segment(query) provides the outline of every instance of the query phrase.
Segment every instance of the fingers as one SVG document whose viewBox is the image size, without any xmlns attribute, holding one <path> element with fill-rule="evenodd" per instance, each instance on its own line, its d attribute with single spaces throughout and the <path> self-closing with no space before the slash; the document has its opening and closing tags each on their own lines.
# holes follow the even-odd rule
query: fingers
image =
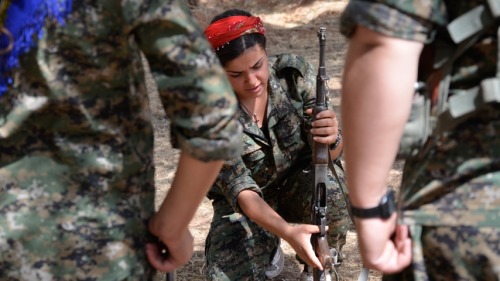
<svg viewBox="0 0 500 281">
<path fill-rule="evenodd" d="M 336 119 L 336 115 L 335 112 L 329 109 L 319 112 L 315 117 L 315 119 L 332 118 Z M 309 115 L 313 115 L 313 109 L 311 108 L 308 109 L 304 112 Z"/>
<path fill-rule="evenodd" d="M 182 235 L 174 240 L 157 240 L 163 242 L 157 242 L 153 241 L 145 244 L 145 252 L 148 260 L 153 267 L 158 270 L 164 272 L 170 272 L 187 263 L 193 255 L 193 244 L 194 240 L 188 229 Z M 167 252 L 160 252 L 166 249 Z"/>
<path fill-rule="evenodd" d="M 145 247 L 147 258 L 151 265 L 156 269 L 163 272 L 169 272 L 175 270 L 177 266 L 172 263 L 171 260 L 163 256 L 158 248 L 156 244 L 151 243 L 147 243 Z"/>
<path fill-rule="evenodd" d="M 395 229 L 395 234 L 392 240 L 390 239 L 386 242 L 382 252 L 375 256 L 364 258 L 364 262 L 371 268 L 384 273 L 390 274 L 400 272 L 410 264 L 412 259 L 412 254 L 411 239 L 409 235 L 408 227 L 404 225 L 398 225 Z"/>
<path fill-rule="evenodd" d="M 313 251 L 314 255 L 310 258 L 309 262 L 305 262 L 310 266 L 318 268 L 319 270 L 323 270 L 324 269 L 322 264 L 321 263 L 319 259 Z"/>
<path fill-rule="evenodd" d="M 306 253 L 307 255 L 307 259 L 303 261 L 305 261 L 309 266 L 312 266 L 318 268 L 319 270 L 323 270 L 323 265 L 316 254 L 315 250 L 313 249 L 313 245 L 309 242 L 308 244 L 310 247 Z M 318 234 L 322 231 L 319 225 L 305 225 L 305 226 L 307 230 L 310 234 Z M 326 226 L 324 230 L 328 231 L 329 226 Z"/>
<path fill-rule="evenodd" d="M 326 144 L 330 144 L 335 142 L 337 138 L 337 132 L 339 132 L 331 127 L 324 127 L 326 128 L 312 129 L 311 128 L 311 133 L 314 135 L 313 140 L 320 143 Z"/>
<path fill-rule="evenodd" d="M 317 114 L 316 113 L 315 120 L 328 118 L 332 119 L 336 119 L 336 113 L 331 110 L 327 109 L 322 111 Z"/>
<path fill-rule="evenodd" d="M 303 249 L 303 252 L 299 251 L 300 253 L 301 254 L 297 253 L 302 259 L 304 262 L 310 266 L 318 268 L 318 269 L 323 270 L 323 265 L 322 265 L 313 248 L 311 243 L 309 243 L 307 247 L 308 248 Z"/>
<path fill-rule="evenodd" d="M 404 225 L 398 225 L 396 228 L 396 234 L 395 243 L 396 249 L 399 254 L 400 258 L 398 259 L 399 267 L 403 268 L 407 266 L 411 263 L 412 255 L 412 246 L 411 239 L 409 236 L 409 231 L 408 226 Z"/>
<path fill-rule="evenodd" d="M 309 224 L 305 224 L 303 225 L 308 233 L 312 234 L 316 234 L 321 232 L 320 226 L 319 225 Z M 329 226 L 325 226 L 325 229 L 328 230 L 329 228 Z"/>
<path fill-rule="evenodd" d="M 411 263 L 412 257 L 411 240 L 408 234 L 408 227 L 404 225 L 398 225 L 395 230 L 395 236 L 393 240 L 388 242 L 394 245 L 388 245 L 389 251 L 388 255 L 391 257 L 386 260 L 388 261 L 381 263 L 380 271 L 390 274 L 400 272 Z"/>
<path fill-rule="evenodd" d="M 313 248 L 312 244 L 310 242 L 306 244 L 305 248 L 299 250 L 297 253 L 302 259 L 304 262 L 310 266 L 315 267 L 323 271 L 323 267 Z"/>
<path fill-rule="evenodd" d="M 287 241 L 292 247 L 296 253 L 304 262 L 310 266 L 318 268 L 322 271 L 323 267 L 313 248 L 311 241 L 311 235 L 313 234 L 320 233 L 320 229 L 318 225 L 308 224 L 302 224 L 294 226 L 293 236 L 288 237 Z"/>
<path fill-rule="evenodd" d="M 335 141 L 337 137 L 338 129 L 338 122 L 336 116 L 334 112 L 330 110 L 326 110 L 317 114 L 315 120 L 310 124 L 312 125 L 311 132 L 314 136 L 314 140 L 321 143 L 325 143 L 329 144 Z"/>
</svg>

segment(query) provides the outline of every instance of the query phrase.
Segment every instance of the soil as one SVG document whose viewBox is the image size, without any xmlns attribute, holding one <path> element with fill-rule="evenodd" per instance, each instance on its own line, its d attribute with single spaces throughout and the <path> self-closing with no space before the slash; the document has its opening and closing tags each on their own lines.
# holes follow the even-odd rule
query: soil
<svg viewBox="0 0 500 281">
<path fill-rule="evenodd" d="M 326 27 L 327 36 L 326 55 L 326 72 L 330 78 L 328 85 L 330 90 L 329 97 L 340 120 L 340 84 L 347 44 L 346 39 L 339 33 L 339 17 L 348 0 L 329 0 L 325 1 L 311 0 L 291 1 L 271 0 L 187 0 L 193 14 L 203 28 L 207 25 L 213 16 L 229 8 L 235 8 L 242 9 L 262 18 L 266 26 L 267 50 L 269 54 L 288 52 L 303 56 L 314 65 L 318 66 L 319 54 L 319 41 L 317 35 L 318 27 Z M 161 203 L 168 190 L 175 172 L 179 151 L 171 148 L 169 140 L 169 125 L 155 91 L 153 82 L 150 78 L 151 109 L 156 133 L 155 141 L 156 187 L 156 207 Z M 194 218 L 190 224 L 190 230 L 195 238 L 194 255 L 190 262 L 177 271 L 177 280 L 193 281 L 204 280 L 202 272 L 204 265 L 204 243 L 212 216 L 212 207 L 209 200 L 205 199 L 198 209 Z M 337 268 L 340 280 L 357 280 L 362 266 L 357 245 L 356 231 L 352 227 L 348 234 L 348 240 L 344 250 L 346 257 L 342 265 Z M 296 261 L 294 251 L 286 242 L 282 240 L 282 248 L 285 254 L 285 267 L 282 273 L 272 280 L 298 280 L 303 267 Z M 402 163 L 396 162 L 388 180 L 388 185 L 398 190 L 401 176 L 401 169 Z M 369 280 L 381 280 L 381 273 L 370 270 Z M 164 274 L 159 274 L 157 280 L 165 280 Z"/>
</svg>

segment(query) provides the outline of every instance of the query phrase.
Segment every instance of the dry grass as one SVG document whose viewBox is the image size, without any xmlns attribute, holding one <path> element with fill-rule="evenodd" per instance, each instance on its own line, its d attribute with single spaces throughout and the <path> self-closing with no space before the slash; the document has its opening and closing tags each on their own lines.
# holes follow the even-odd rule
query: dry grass
<svg viewBox="0 0 500 281">
<path fill-rule="evenodd" d="M 318 41 L 316 33 L 320 26 L 325 26 L 328 32 L 326 52 L 327 56 L 327 72 L 329 76 L 330 99 L 340 118 L 340 81 L 346 48 L 346 40 L 339 34 L 338 20 L 341 12 L 347 1 L 343 0 L 318 1 L 306 0 L 299 1 L 265 0 L 187 0 L 191 6 L 193 13 L 204 28 L 213 16 L 229 8 L 237 8 L 246 10 L 262 18 L 266 24 L 269 54 L 284 52 L 291 52 L 303 56 L 315 66 L 318 62 Z M 151 107 L 154 125 L 156 130 L 155 143 L 156 184 L 157 188 L 156 201 L 157 207 L 168 191 L 174 174 L 179 152 L 170 148 L 168 122 L 153 89 L 150 93 L 152 98 Z M 212 215 L 212 206 L 207 198 L 201 205 L 190 225 L 190 229 L 195 238 L 195 252 L 190 262 L 177 271 L 177 280 L 193 281 L 204 280 L 202 272 L 204 265 L 204 242 L 209 226 Z M 351 230 L 348 234 L 348 240 L 344 250 L 347 257 L 338 269 L 341 280 L 357 280 L 361 268 L 361 264 L 355 231 Z M 282 246 L 285 254 L 285 267 L 283 272 L 273 280 L 298 280 L 302 268 L 295 259 L 294 250 L 283 240 Z M 397 162 L 388 180 L 389 185 L 398 189 L 401 176 L 401 169 L 402 163 Z M 379 272 L 370 271 L 369 280 L 380 280 L 381 276 Z M 163 280 L 164 276 L 159 274 L 157 280 Z M 150 86 L 154 89 L 153 84 L 150 78 Z"/>
</svg>

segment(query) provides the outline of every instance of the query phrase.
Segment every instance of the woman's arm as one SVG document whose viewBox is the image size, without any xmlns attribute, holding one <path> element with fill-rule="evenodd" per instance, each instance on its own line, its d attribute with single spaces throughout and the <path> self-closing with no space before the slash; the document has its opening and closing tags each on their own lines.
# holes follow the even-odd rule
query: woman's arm
<svg viewBox="0 0 500 281">
<path fill-rule="evenodd" d="M 322 269 L 322 266 L 314 251 L 310 240 L 313 233 L 319 233 L 319 228 L 315 225 L 307 225 L 303 224 L 297 225 L 292 225 L 287 222 L 262 199 L 258 194 L 251 190 L 243 190 L 237 197 L 239 206 L 248 217 L 257 224 L 270 232 L 287 241 L 301 258 L 309 265 Z"/>
<path fill-rule="evenodd" d="M 417 78 L 418 60 L 423 44 L 416 42 L 388 37 L 359 26 L 350 40 L 343 79 L 342 98 L 342 114 L 344 127 L 346 172 L 350 197 L 353 206 L 361 208 L 370 208 L 376 206 L 387 190 L 386 180 L 396 156 L 404 125 L 409 116 L 414 84 Z M 407 229 L 403 227 L 397 229 L 395 241 L 390 239 L 396 228 L 396 213 L 388 219 L 356 219 L 360 250 L 366 266 L 388 273 L 398 271 L 408 265 L 411 260 L 410 240 L 407 236 Z"/>
<path fill-rule="evenodd" d="M 192 238 L 187 227 L 200 203 L 213 183 L 222 165 L 223 161 L 238 156 L 241 152 L 241 127 L 237 119 L 237 100 L 225 73 L 197 22 L 190 13 L 189 9 L 184 1 L 172 1 L 169 5 L 157 0 L 147 4 L 147 9 L 133 9 L 139 13 L 124 13 L 131 26 L 135 41 L 147 60 L 158 90 L 161 101 L 171 124 L 171 141 L 173 146 L 182 150 L 173 184 L 158 212 L 149 221 L 149 232 L 159 237 L 169 249 L 171 255 L 164 261 L 153 244 L 148 244 L 146 250 L 149 261 L 157 269 L 163 271 L 171 271 L 188 261 L 193 251 Z M 194 177 L 192 171 L 197 172 Z"/>
<path fill-rule="evenodd" d="M 188 226 L 202 200 L 215 180 L 224 161 L 203 162 L 182 151 L 178 164 L 177 170 L 171 187 L 165 199 L 157 212 L 149 221 L 149 228 L 150 232 L 158 237 L 168 247 L 170 254 L 167 259 L 161 257 L 157 248 L 152 244 L 148 244 L 146 250 L 149 262 L 158 270 L 168 272 L 174 270 L 178 267 L 188 262 L 192 255 L 193 249 L 193 239 L 188 229 Z M 193 171 L 196 171 L 196 176 L 193 176 Z"/>
</svg>

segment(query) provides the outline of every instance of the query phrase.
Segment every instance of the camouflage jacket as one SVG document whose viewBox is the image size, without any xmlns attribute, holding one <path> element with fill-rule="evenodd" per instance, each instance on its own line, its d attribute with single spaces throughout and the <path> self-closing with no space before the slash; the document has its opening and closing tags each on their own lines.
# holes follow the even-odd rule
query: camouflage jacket
<svg viewBox="0 0 500 281">
<path fill-rule="evenodd" d="M 415 157 L 406 160 L 403 176 L 401 196 L 402 220 L 409 224 L 438 225 L 461 225 L 496 226 L 500 225 L 499 217 L 500 207 L 500 176 L 498 165 L 500 154 L 500 141 L 498 137 L 500 130 L 500 111 L 498 105 L 489 112 L 485 112 L 461 124 L 453 130 L 439 137 L 439 140 Z M 436 40 L 448 40 L 447 34 L 441 31 L 452 20 L 480 4 L 487 1 L 424 1 L 410 0 L 406 1 L 388 0 L 360 1 L 350 1 L 342 16 L 341 29 L 344 35 L 351 36 L 357 24 L 389 36 L 426 43 L 430 43 Z M 484 33 L 484 40 L 480 40 L 455 61 L 452 71 L 450 89 L 451 95 L 455 92 L 477 86 L 482 79 L 495 76 L 496 72 L 497 45 L 496 29 Z"/>
<path fill-rule="evenodd" d="M 423 1 L 374 0 L 370 1 L 357 0 L 351 1 L 342 15 L 341 32 L 348 37 L 353 33 L 356 25 L 360 25 L 389 36 L 426 43 L 431 43 L 437 39 L 448 41 L 446 33 L 442 29 L 452 20 L 474 7 L 485 2 L 480 0 L 466 1 L 441 0 Z M 455 62 L 455 69 L 452 74 L 452 88 L 466 88 L 478 83 L 482 78 L 495 76 L 496 66 L 496 54 L 495 41 L 487 44 L 476 44 Z M 497 32 L 493 30 L 484 37 L 488 37 Z"/>
<path fill-rule="evenodd" d="M 158 88 L 161 102 L 171 122 L 172 143 L 201 160 L 229 159 L 240 154 L 241 125 L 237 121 L 237 105 L 236 98 L 224 73 L 197 23 L 191 15 L 184 1 L 97 0 L 73 0 L 73 11 L 65 20 L 65 26 L 47 19 L 37 45 L 20 59 L 20 66 L 12 70 L 13 84 L 0 99 L 0 250 L 3 277 L 9 276 L 17 280 L 34 280 L 29 276 L 51 276 L 58 280 L 76 280 L 80 278 L 102 280 L 147 280 L 147 262 L 143 250 L 146 220 L 154 210 L 153 136 L 141 52 L 146 56 Z M 13 5 L 23 1 L 12 1 Z"/>
<path fill-rule="evenodd" d="M 303 57 L 287 54 L 269 57 L 269 71 L 267 121 L 261 129 L 243 110 L 240 110 L 239 120 L 243 127 L 243 152 L 241 156 L 226 162 L 214 186 L 209 194 L 209 198 L 215 199 L 224 196 L 230 203 L 236 211 L 240 211 L 236 198 L 242 190 L 249 189 L 254 191 L 263 196 L 268 192 L 280 187 L 286 177 L 296 168 L 310 164 L 312 140 L 309 136 L 309 131 L 312 119 L 304 111 L 314 106 L 316 90 L 316 74 L 313 66 L 305 61 Z"/>
</svg>

